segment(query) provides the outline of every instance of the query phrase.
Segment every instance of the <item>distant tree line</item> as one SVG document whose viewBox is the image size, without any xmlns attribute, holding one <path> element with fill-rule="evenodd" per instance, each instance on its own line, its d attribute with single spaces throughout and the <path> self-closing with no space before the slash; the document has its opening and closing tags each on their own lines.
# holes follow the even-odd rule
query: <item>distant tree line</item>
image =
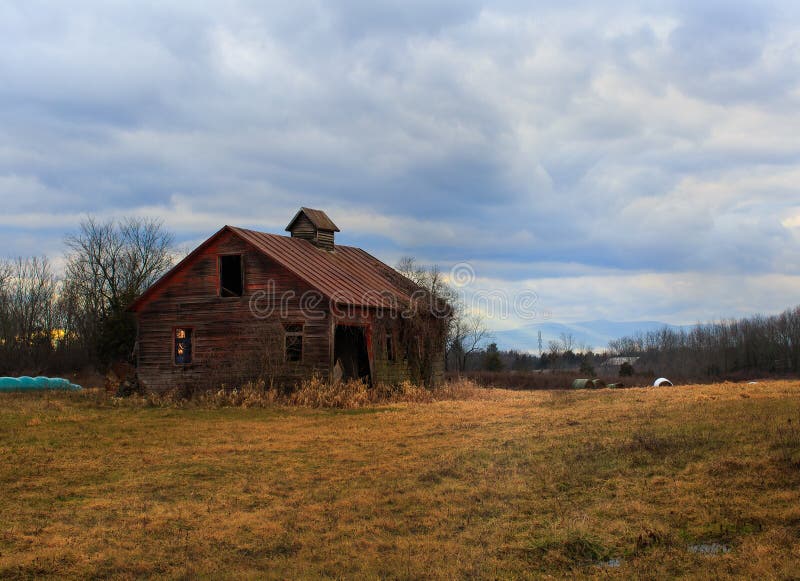
<svg viewBox="0 0 800 581">
<path fill-rule="evenodd" d="M 37 257 L 0 260 L 0 374 L 21 373 L 37 374 L 74 370 L 87 365 L 102 366 L 116 360 L 130 360 L 135 342 L 135 321 L 127 309 L 129 303 L 173 263 L 173 237 L 158 220 L 134 218 L 101 222 L 88 217 L 80 225 L 78 232 L 65 238 L 64 274 L 58 277 L 50 260 Z"/>
<path fill-rule="evenodd" d="M 609 342 L 609 350 L 615 355 L 640 357 L 634 366 L 638 369 L 652 369 L 658 374 L 681 379 L 720 378 L 766 374 L 797 374 L 800 370 L 800 305 L 773 316 L 758 315 L 751 317 L 697 325 L 687 329 L 675 329 L 666 327 L 656 331 L 642 333 Z"/>
<path fill-rule="evenodd" d="M 488 371 L 493 372 L 500 371 L 523 372 L 554 371 L 572 372 L 589 376 L 595 376 L 601 363 L 607 358 L 605 354 L 595 353 L 589 346 L 581 346 L 578 350 L 574 338 L 567 334 L 562 334 L 561 338 L 549 341 L 548 350 L 539 355 L 525 351 L 513 349 L 499 349 L 496 343 L 490 342 L 470 353 L 465 359 L 463 367 L 457 369 L 461 371 Z"/>
</svg>

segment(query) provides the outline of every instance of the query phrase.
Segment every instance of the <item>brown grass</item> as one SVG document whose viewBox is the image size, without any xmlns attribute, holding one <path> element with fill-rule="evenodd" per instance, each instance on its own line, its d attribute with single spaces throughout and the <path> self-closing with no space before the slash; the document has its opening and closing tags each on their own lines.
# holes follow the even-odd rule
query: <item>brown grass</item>
<svg viewBox="0 0 800 581">
<path fill-rule="evenodd" d="M 66 577 L 269 578 L 349 577 L 376 578 L 619 577 L 794 578 L 800 566 L 800 382 L 773 382 L 754 385 L 726 384 L 655 389 L 531 392 L 487 390 L 424 404 L 402 402 L 351 409 L 316 409 L 272 405 L 247 409 L 245 401 L 158 407 L 134 400 L 116 401 L 101 393 L 0 394 L 0 578 Z M 731 548 L 724 554 L 691 553 L 688 546 L 715 542 Z M 301 404 L 320 406 L 321 391 Z M 601 566 L 610 559 L 620 559 L 620 567 Z"/>
<path fill-rule="evenodd" d="M 234 389 L 223 389 L 194 392 L 181 390 L 159 394 L 152 393 L 142 396 L 135 395 L 125 399 L 111 398 L 116 405 L 186 408 L 209 408 L 232 407 L 255 408 L 287 406 L 291 407 L 310 408 L 355 409 L 371 406 L 401 403 L 431 403 L 436 401 L 463 400 L 481 396 L 483 390 L 469 380 L 452 381 L 432 389 L 419 386 L 407 381 L 397 385 L 381 384 L 373 387 L 359 381 L 332 384 L 316 377 L 302 383 L 294 389 L 268 388 L 264 382 L 251 382 Z"/>
</svg>

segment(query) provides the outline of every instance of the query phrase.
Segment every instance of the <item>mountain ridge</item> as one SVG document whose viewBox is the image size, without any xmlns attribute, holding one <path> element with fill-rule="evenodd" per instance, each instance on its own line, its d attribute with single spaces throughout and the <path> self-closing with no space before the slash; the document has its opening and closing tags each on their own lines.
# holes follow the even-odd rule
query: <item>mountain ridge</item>
<svg viewBox="0 0 800 581">
<path fill-rule="evenodd" d="M 571 323 L 563 323 L 552 321 L 547 321 L 525 325 L 515 329 L 508 329 L 494 332 L 494 340 L 500 349 L 510 349 L 538 353 L 538 332 L 542 333 L 542 351 L 548 351 L 548 342 L 560 339 L 561 333 L 573 335 L 576 349 L 587 347 L 595 351 L 601 351 L 606 349 L 609 341 L 632 335 L 638 332 L 648 332 L 667 328 L 675 330 L 688 329 L 694 325 L 674 325 L 658 321 L 614 321 L 600 319 Z"/>
</svg>

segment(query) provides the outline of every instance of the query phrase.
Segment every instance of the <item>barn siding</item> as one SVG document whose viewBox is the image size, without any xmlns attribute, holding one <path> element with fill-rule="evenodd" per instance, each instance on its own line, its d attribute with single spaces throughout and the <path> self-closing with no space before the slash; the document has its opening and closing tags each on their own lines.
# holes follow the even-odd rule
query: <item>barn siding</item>
<svg viewBox="0 0 800 581">
<path fill-rule="evenodd" d="M 291 236 L 294 237 L 306 239 L 315 243 L 317 229 L 311 221 L 305 214 L 301 214 L 293 223 L 291 231 Z"/>
<path fill-rule="evenodd" d="M 140 380 L 149 390 L 160 391 L 180 386 L 209 387 L 245 379 L 255 373 L 265 352 L 263 334 L 270 335 L 281 322 L 304 323 L 303 361 L 295 363 L 277 362 L 275 378 L 279 383 L 291 383 L 316 373 L 327 377 L 330 371 L 330 314 L 322 311 L 319 319 L 308 319 L 299 308 L 302 294 L 313 291 L 308 285 L 228 232 L 211 244 L 157 293 L 140 309 L 138 319 L 138 372 Z M 218 297 L 217 256 L 238 253 L 244 256 L 245 289 L 242 297 Z M 293 291 L 283 312 L 278 312 L 261 321 L 250 312 L 250 299 L 256 291 L 269 291 L 271 282 L 278 297 L 286 291 Z M 173 328 L 183 326 L 193 328 L 192 364 L 177 367 L 173 361 Z M 282 335 L 270 343 L 279 343 L 280 354 L 274 355 L 273 360 L 281 360 L 283 355 Z"/>
<path fill-rule="evenodd" d="M 375 349 L 374 379 L 376 383 L 396 384 L 412 378 L 407 358 L 399 339 L 396 321 L 389 319 L 378 319 L 373 327 L 373 342 Z M 394 343 L 395 359 L 389 361 L 386 346 L 386 333 L 392 333 Z"/>
<path fill-rule="evenodd" d="M 330 231 L 322 230 L 317 230 L 317 245 L 321 248 L 328 250 L 334 250 L 334 232 Z"/>
<path fill-rule="evenodd" d="M 334 231 L 323 229 L 318 229 L 306 215 L 302 212 L 291 226 L 291 236 L 308 240 L 317 246 L 326 250 L 334 250 Z"/>
</svg>

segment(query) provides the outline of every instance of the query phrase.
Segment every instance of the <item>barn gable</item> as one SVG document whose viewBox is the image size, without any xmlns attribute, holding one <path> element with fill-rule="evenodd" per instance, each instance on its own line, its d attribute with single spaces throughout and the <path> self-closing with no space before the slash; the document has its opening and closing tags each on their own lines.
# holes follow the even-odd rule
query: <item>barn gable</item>
<svg viewBox="0 0 800 581">
<path fill-rule="evenodd" d="M 221 237 L 227 235 L 235 235 L 256 251 L 280 264 L 310 286 L 323 294 L 326 298 L 345 305 L 383 307 L 390 301 L 399 306 L 409 305 L 413 292 L 421 289 L 387 265 L 359 248 L 339 245 L 335 253 L 321 252 L 307 240 L 265 233 L 226 225 L 204 242 L 168 272 L 130 305 L 129 310 L 138 312 L 156 295 L 174 279 L 179 278 L 182 271 Z"/>
</svg>

